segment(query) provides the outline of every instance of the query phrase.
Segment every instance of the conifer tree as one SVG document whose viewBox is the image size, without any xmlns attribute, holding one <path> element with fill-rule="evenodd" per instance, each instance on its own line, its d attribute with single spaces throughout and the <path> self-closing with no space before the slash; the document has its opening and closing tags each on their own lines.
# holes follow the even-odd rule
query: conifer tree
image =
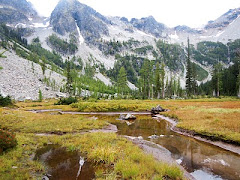
<svg viewBox="0 0 240 180">
<path fill-rule="evenodd" d="M 124 67 L 122 66 L 120 69 L 118 76 L 117 81 L 119 92 L 120 93 L 123 95 L 123 91 L 126 89 L 127 85 L 127 75 Z"/>
<path fill-rule="evenodd" d="M 192 90 L 194 95 L 198 94 L 197 93 L 197 86 L 198 88 L 197 80 L 196 65 L 195 63 L 192 63 Z"/>
<path fill-rule="evenodd" d="M 236 53 L 237 59 L 238 69 L 237 84 L 237 89 L 238 93 L 237 94 L 238 98 L 240 98 L 240 48 L 238 48 Z"/>
<path fill-rule="evenodd" d="M 43 55 L 42 57 L 41 60 L 42 58 L 41 66 L 43 75 L 45 75 L 46 67 L 46 59 Z"/>
<path fill-rule="evenodd" d="M 165 97 L 165 81 L 164 83 L 165 79 L 165 64 L 163 63 L 162 62 L 160 72 L 161 76 L 159 77 L 161 77 L 161 81 L 159 82 L 161 82 L 162 96 L 163 100 Z"/>
<path fill-rule="evenodd" d="M 190 48 L 189 37 L 188 39 L 188 46 L 187 61 L 187 66 L 186 81 L 186 88 L 187 96 L 191 96 L 192 94 L 192 86 L 193 82 L 192 73 L 192 67 L 190 59 Z"/>
<path fill-rule="evenodd" d="M 42 102 L 43 98 L 42 92 L 40 88 L 38 94 L 39 92 L 39 102 Z"/>
<path fill-rule="evenodd" d="M 178 77 L 177 86 L 177 96 L 179 96 L 180 98 L 181 94 L 181 90 L 182 92 L 181 86 L 180 77 Z"/>
<path fill-rule="evenodd" d="M 66 66 L 67 70 L 66 68 L 67 72 L 67 79 L 66 86 L 67 94 L 68 92 L 71 96 L 72 84 L 71 69 L 69 58 L 68 56 L 67 67 Z"/>
<path fill-rule="evenodd" d="M 159 63 L 156 64 L 155 77 L 155 96 L 158 100 L 160 97 L 161 84 L 159 83 L 161 83 L 160 80 L 160 70 Z"/>
<path fill-rule="evenodd" d="M 142 97 L 143 99 L 150 98 L 150 84 L 151 76 L 150 78 L 151 73 L 150 62 L 148 59 L 145 59 L 141 69 L 140 72 L 140 90 L 142 94 Z"/>
<path fill-rule="evenodd" d="M 217 97 L 221 96 L 220 95 L 220 91 L 222 87 L 222 65 L 219 63 L 215 65 L 214 68 L 212 81 L 213 85 L 213 89 L 216 94 Z"/>
</svg>

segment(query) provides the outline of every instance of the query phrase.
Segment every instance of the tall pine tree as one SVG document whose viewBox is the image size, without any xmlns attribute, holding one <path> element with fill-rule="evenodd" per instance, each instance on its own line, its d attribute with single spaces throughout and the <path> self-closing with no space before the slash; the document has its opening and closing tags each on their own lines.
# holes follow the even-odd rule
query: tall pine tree
<svg viewBox="0 0 240 180">
<path fill-rule="evenodd" d="M 120 69 L 117 80 L 118 88 L 120 94 L 121 92 L 122 96 L 124 91 L 127 87 L 127 75 L 124 67 L 122 66 Z"/>
<path fill-rule="evenodd" d="M 213 85 L 213 89 L 214 93 L 218 98 L 220 95 L 220 91 L 222 87 L 222 67 L 221 63 L 219 63 L 215 65 L 214 68 L 212 81 Z"/>
<path fill-rule="evenodd" d="M 161 84 L 159 83 L 161 83 L 160 80 L 160 70 L 159 63 L 156 64 L 155 77 L 155 96 L 158 100 L 160 97 Z"/>
<path fill-rule="evenodd" d="M 160 80 L 161 84 L 162 96 L 163 100 L 165 97 L 165 81 L 164 83 L 165 79 L 165 64 L 162 62 L 160 70 Z"/>
<path fill-rule="evenodd" d="M 71 72 L 71 68 L 70 64 L 69 57 L 68 57 L 66 70 L 67 72 L 66 71 L 67 75 L 66 90 L 69 95 L 71 95 L 72 89 L 72 84 L 73 80 L 72 82 Z"/>
<path fill-rule="evenodd" d="M 190 48 L 189 37 L 188 39 L 188 44 L 187 51 L 188 49 L 187 54 L 187 66 L 186 81 L 186 90 L 187 96 L 191 96 L 192 94 L 192 86 L 193 82 L 192 71 L 192 65 L 190 59 Z"/>
<path fill-rule="evenodd" d="M 150 95 L 151 91 L 150 93 L 151 87 L 150 89 L 151 77 L 151 70 L 150 61 L 147 59 L 145 59 L 141 69 L 140 72 L 140 92 L 142 93 L 142 97 L 143 99 L 150 98 Z"/>
</svg>

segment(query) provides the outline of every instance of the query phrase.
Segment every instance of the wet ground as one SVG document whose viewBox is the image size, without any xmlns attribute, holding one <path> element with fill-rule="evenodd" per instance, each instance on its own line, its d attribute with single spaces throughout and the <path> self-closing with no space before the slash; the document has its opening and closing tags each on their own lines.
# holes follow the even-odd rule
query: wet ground
<svg viewBox="0 0 240 180">
<path fill-rule="evenodd" d="M 117 125 L 119 135 L 124 135 L 143 138 L 143 139 L 160 145 L 170 151 L 173 159 L 182 166 L 197 179 L 202 180 L 217 180 L 219 179 L 240 180 L 240 156 L 236 154 L 213 145 L 196 140 L 190 137 L 184 136 L 171 131 L 171 124 L 163 119 L 157 118 L 153 119 L 150 115 L 142 114 L 137 114 L 137 120 L 131 121 L 115 120 L 119 118 L 119 113 L 109 113 L 100 115 L 99 113 L 91 114 L 100 119 L 106 120 L 111 123 Z M 91 163 L 85 160 L 83 166 L 80 166 L 80 161 L 83 156 L 77 152 L 69 152 L 63 148 L 59 148 L 50 145 L 42 149 L 39 149 L 35 158 L 46 163 L 49 168 L 48 174 L 51 175 L 49 179 L 94 179 L 94 169 Z M 85 116 L 89 116 L 89 114 Z"/>
<path fill-rule="evenodd" d="M 151 141 L 164 147 L 172 153 L 172 157 L 197 179 L 205 180 L 212 179 L 240 179 L 240 156 L 207 143 L 201 142 L 189 137 L 183 136 L 173 132 L 170 129 L 171 125 L 167 121 L 159 119 L 154 119 L 149 116 L 138 116 L 137 120 L 129 124 L 122 122 L 116 123 L 118 130 L 118 134 L 122 135 L 135 136 L 142 136 L 143 139 Z M 118 118 L 116 117 L 110 117 L 113 118 Z"/>
<path fill-rule="evenodd" d="M 94 169 L 92 163 L 88 162 L 84 155 L 76 151 L 68 151 L 64 148 L 54 145 L 48 145 L 43 148 L 39 149 L 38 149 L 34 158 L 36 160 L 43 161 L 48 169 L 46 175 L 42 178 L 46 180 L 48 179 L 53 180 L 89 180 L 94 179 L 95 175 Z"/>
</svg>

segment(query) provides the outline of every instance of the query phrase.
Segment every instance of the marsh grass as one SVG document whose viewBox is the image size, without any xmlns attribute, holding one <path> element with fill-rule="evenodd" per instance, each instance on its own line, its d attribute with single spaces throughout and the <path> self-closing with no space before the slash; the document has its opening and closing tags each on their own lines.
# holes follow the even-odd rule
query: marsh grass
<svg viewBox="0 0 240 180">
<path fill-rule="evenodd" d="M 71 106 L 72 108 L 76 108 L 79 110 L 77 111 L 90 112 L 106 112 L 113 111 L 111 112 L 120 111 L 144 111 L 149 110 L 154 106 L 155 106 L 160 102 L 156 101 L 152 101 L 146 100 L 145 101 L 141 100 L 110 100 L 112 101 L 106 100 L 100 100 L 102 101 L 92 102 L 87 102 L 81 101 L 77 103 L 72 104 Z"/>
<path fill-rule="evenodd" d="M 65 115 L 57 115 L 55 114 L 53 115 L 45 113 L 35 113 L 18 110 L 14 110 L 0 109 L 0 122 L 1 126 L 10 129 L 14 131 L 18 131 L 28 133 L 38 133 L 61 132 L 78 132 L 84 130 L 95 129 L 99 129 L 107 125 L 107 122 L 98 120 L 91 118 L 84 118 L 83 116 L 75 115 L 63 114 Z"/>
<path fill-rule="evenodd" d="M 178 127 L 189 130 L 192 130 L 200 134 L 209 136 L 228 141 L 233 141 L 240 144 L 240 101 L 238 100 L 232 101 L 234 100 L 228 101 L 195 101 L 183 101 L 163 102 L 164 106 L 168 107 L 171 106 L 170 111 L 162 114 L 173 117 L 179 121 Z"/>
<path fill-rule="evenodd" d="M 163 179 L 163 177 L 169 177 L 172 179 L 182 179 L 183 177 L 181 170 L 177 167 L 171 166 L 157 161 L 151 156 L 146 154 L 138 147 L 129 141 L 113 133 L 88 133 L 84 134 L 76 133 L 70 133 L 60 136 L 55 135 L 49 136 L 38 136 L 34 133 L 45 133 L 58 131 L 63 132 L 81 132 L 82 130 L 93 129 L 98 129 L 103 127 L 109 123 L 107 123 L 108 119 L 98 120 L 90 117 L 75 115 L 69 115 L 67 114 L 61 115 L 54 113 L 35 113 L 24 111 L 23 109 L 35 106 L 35 108 L 45 109 L 45 107 L 55 107 L 50 103 L 45 106 L 44 102 L 39 104 L 39 102 L 29 102 L 29 104 L 25 103 L 21 103 L 21 108 L 18 110 L 0 108 L 0 124 L 1 126 L 16 132 L 16 136 L 18 144 L 15 148 L 5 152 L 0 158 L 0 179 L 26 179 L 41 179 L 42 175 L 47 171 L 45 166 L 41 162 L 33 160 L 34 154 L 36 150 L 43 147 L 47 144 L 57 144 L 65 148 L 69 151 L 75 151 L 77 150 L 83 153 L 86 153 L 89 160 L 96 164 L 96 179 L 153 179 Z"/>
<path fill-rule="evenodd" d="M 8 151 L 4 152 L 4 154 L 0 156 L 0 179 L 8 180 L 17 179 L 21 180 L 22 179 L 39 179 L 42 174 L 44 173 L 45 169 L 45 168 L 41 162 L 35 161 L 32 160 L 31 157 L 35 151 L 38 145 L 39 146 L 43 146 L 44 142 L 45 143 L 49 141 L 44 137 L 36 137 L 36 136 L 32 134 L 28 134 L 27 136 L 21 133 L 18 133 L 17 136 L 18 144 L 15 148 Z"/>
<path fill-rule="evenodd" d="M 178 167 L 172 166 L 156 161 L 152 156 L 144 154 L 142 150 L 135 145 L 124 138 L 122 138 L 113 133 L 90 133 L 82 135 L 67 135 L 62 137 L 60 142 L 62 146 L 66 147 L 73 146 L 77 149 L 83 152 L 86 152 L 89 159 L 90 159 L 96 163 L 103 163 L 109 166 L 114 165 L 113 173 L 110 173 L 110 176 L 116 177 L 116 174 L 124 179 L 150 179 L 155 176 L 158 176 L 162 178 L 166 175 L 172 179 L 182 178 L 182 173 Z M 98 171 L 98 176 L 103 178 L 105 176 L 100 174 L 102 173 Z M 59 141 L 55 142 L 59 144 Z M 108 173 L 105 178 L 108 177 Z"/>
</svg>

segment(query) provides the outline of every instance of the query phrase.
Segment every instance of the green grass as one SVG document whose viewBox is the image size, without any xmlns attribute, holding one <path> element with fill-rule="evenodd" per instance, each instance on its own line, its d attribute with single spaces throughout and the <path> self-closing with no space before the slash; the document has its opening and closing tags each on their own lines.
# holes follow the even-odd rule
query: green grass
<svg viewBox="0 0 240 180">
<path fill-rule="evenodd" d="M 18 143 L 17 147 L 4 153 L 4 154 L 0 156 L 0 179 L 8 180 L 17 179 L 15 180 L 30 179 L 40 179 L 40 176 L 44 173 L 45 169 L 45 167 L 40 162 L 31 160 L 30 158 L 34 153 L 38 146 L 43 146 L 43 144 L 48 142 L 47 138 L 45 137 L 38 137 L 32 134 L 28 134 L 26 135 L 18 132 L 17 137 Z"/>
<path fill-rule="evenodd" d="M 2 70 L 4 68 L 0 66 L 0 70 Z"/>
</svg>

